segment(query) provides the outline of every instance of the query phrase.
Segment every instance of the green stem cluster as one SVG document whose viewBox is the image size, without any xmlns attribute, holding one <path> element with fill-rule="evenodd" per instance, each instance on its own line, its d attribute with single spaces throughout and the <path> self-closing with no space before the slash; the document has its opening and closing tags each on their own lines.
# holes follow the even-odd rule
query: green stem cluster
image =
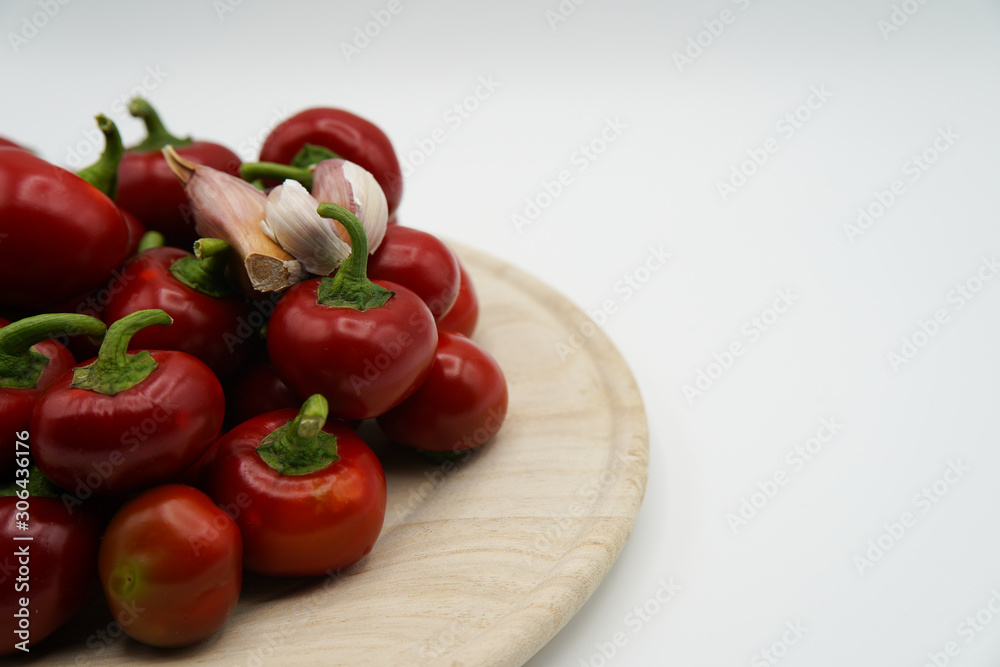
<svg viewBox="0 0 1000 667">
<path fill-rule="evenodd" d="M 170 272 L 176 279 L 194 290 L 215 298 L 224 298 L 234 291 L 235 287 L 226 275 L 231 253 L 231 246 L 222 239 L 204 238 L 194 242 L 194 254 L 179 259 L 171 265 Z"/>
<path fill-rule="evenodd" d="M 335 220 L 343 225 L 349 233 L 351 244 L 351 254 L 340 266 L 333 277 L 323 278 L 318 289 L 318 302 L 324 305 L 336 307 L 346 307 L 361 311 L 382 306 L 393 296 L 393 292 L 371 281 L 367 276 L 368 244 L 367 235 L 360 221 L 349 211 L 335 203 L 320 203 L 317 210 L 321 217 Z"/>
<path fill-rule="evenodd" d="M 78 176 L 102 192 L 110 198 L 114 198 L 117 186 L 118 167 L 124 154 L 124 148 L 121 137 L 117 128 L 111 120 L 102 114 L 96 116 L 98 127 L 105 138 L 105 148 L 101 155 L 95 163 L 77 172 Z"/>
<path fill-rule="evenodd" d="M 321 394 L 314 394 L 307 399 L 294 419 L 267 436 L 256 449 L 257 454 L 272 468 L 283 475 L 305 475 L 319 470 L 338 460 L 336 436 L 322 431 L 328 416 L 328 402 Z"/>
<path fill-rule="evenodd" d="M 182 138 L 169 133 L 158 114 L 149 102 L 142 98 L 136 97 L 129 103 L 129 112 L 132 116 L 140 119 L 144 122 L 147 132 L 147 138 L 129 150 L 137 152 L 143 152 L 160 151 L 168 145 L 176 147 L 185 146 L 193 143 L 191 138 Z"/>
<path fill-rule="evenodd" d="M 95 361 L 86 366 L 75 369 L 71 387 L 84 389 L 112 396 L 131 388 L 140 383 L 156 370 L 157 364 L 149 352 L 144 350 L 128 354 L 128 346 L 131 339 L 137 332 L 149 326 L 168 326 L 174 321 L 165 311 L 158 309 L 150 309 L 135 312 L 120 319 L 112 324 L 108 329 Z"/>
<path fill-rule="evenodd" d="M 34 316 L 19 320 L 0 329 L 0 388 L 36 388 L 40 377 L 50 359 L 32 348 L 36 344 L 52 338 L 85 334 L 94 339 L 100 339 L 105 335 L 106 327 L 100 320 L 86 315 L 67 313 L 55 313 Z"/>
</svg>

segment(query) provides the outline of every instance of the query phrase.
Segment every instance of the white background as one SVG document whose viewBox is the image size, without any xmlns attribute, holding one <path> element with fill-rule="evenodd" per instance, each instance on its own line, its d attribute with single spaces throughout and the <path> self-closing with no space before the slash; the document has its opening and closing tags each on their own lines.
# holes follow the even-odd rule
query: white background
<svg viewBox="0 0 1000 667">
<path fill-rule="evenodd" d="M 1000 5 L 984 0 L 843 0 L 836 2 L 777 0 L 616 1 L 559 2 L 398 0 L 390 21 L 352 55 L 343 50 L 390 2 L 180 0 L 164 3 L 67 1 L 50 19 L 39 14 L 45 1 L 7 0 L 0 5 L 0 131 L 64 165 L 86 149 L 95 112 L 110 114 L 131 144 L 142 134 L 122 104 L 136 92 L 151 98 L 173 130 L 223 142 L 249 157 L 271 125 L 308 106 L 341 106 L 379 123 L 409 164 L 399 220 L 489 252 L 541 278 L 587 311 L 599 313 L 608 299 L 616 312 L 596 315 L 631 365 L 645 398 L 651 435 L 650 483 L 634 532 L 613 570 L 589 602 L 529 665 L 924 665 L 932 658 L 965 667 L 1000 663 L 1000 623 L 988 606 L 1000 585 L 1000 456 L 997 452 L 999 280 L 984 280 L 999 252 Z M 838 424 L 836 435 L 799 468 L 794 450 L 816 435 L 824 419 Z M 861 207 L 878 213 L 868 228 L 849 233 Z M 662 579 L 682 589 L 667 604 L 655 602 Z M 752 174 L 724 198 L 720 190 L 736 169 Z M 545 186 L 567 169 L 570 183 L 548 200 Z M 760 505 L 743 526 L 732 523 L 744 500 Z M 654 272 L 640 268 L 661 247 L 671 258 Z M 781 292 L 792 303 L 781 313 L 767 312 Z M 437 127 L 446 139 L 429 151 L 427 142 Z M 645 280 L 637 291 L 624 289 L 625 276 Z M 470 109 L 460 124 L 453 121 L 456 103 Z M 579 148 L 592 144 L 601 154 L 584 160 Z M 978 290 L 969 301 L 955 287 L 965 285 Z M 736 342 L 743 353 L 729 360 L 724 353 Z M 636 624 L 636 607 L 648 606 L 646 620 Z M 514 214 L 533 218 L 518 230 Z"/>
</svg>

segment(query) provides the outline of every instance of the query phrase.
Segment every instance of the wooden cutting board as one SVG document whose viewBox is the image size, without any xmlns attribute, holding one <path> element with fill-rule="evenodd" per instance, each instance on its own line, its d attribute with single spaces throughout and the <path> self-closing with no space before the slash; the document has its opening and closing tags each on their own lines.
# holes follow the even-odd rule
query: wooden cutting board
<svg viewBox="0 0 1000 667">
<path fill-rule="evenodd" d="M 508 419 L 494 441 L 460 464 L 439 466 L 365 432 L 382 459 L 388 482 L 388 507 L 383 531 L 371 554 L 346 572 L 319 579 L 278 580 L 247 575 L 239 607 L 221 633 L 191 648 L 167 651 L 150 648 L 122 636 L 101 603 L 30 654 L 30 664 L 134 665 L 138 663 L 236 665 L 521 665 L 561 629 L 602 581 L 627 540 L 643 496 L 647 476 L 648 436 L 642 401 L 633 377 L 617 350 L 583 312 L 536 279 L 483 253 L 457 247 L 480 297 L 480 320 L 474 338 L 495 356 L 506 374 L 510 395 Z"/>
</svg>

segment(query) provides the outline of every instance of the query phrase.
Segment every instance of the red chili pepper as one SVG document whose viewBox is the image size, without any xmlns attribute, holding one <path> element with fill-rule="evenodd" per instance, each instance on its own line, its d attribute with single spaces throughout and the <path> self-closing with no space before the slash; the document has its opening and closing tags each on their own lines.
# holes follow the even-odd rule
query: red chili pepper
<svg viewBox="0 0 1000 667">
<path fill-rule="evenodd" d="M 174 320 L 170 327 L 151 327 L 138 332 L 131 339 L 128 349 L 178 350 L 192 355 L 204 362 L 220 377 L 227 377 L 243 364 L 251 348 L 247 345 L 232 343 L 239 338 L 235 332 L 250 315 L 250 308 L 225 274 L 230 253 L 229 245 L 219 239 L 202 239 L 195 243 L 199 257 L 176 247 L 148 247 L 129 261 L 120 272 L 120 286 L 103 308 L 103 320 L 113 322 L 139 310 L 162 309 Z"/>
<path fill-rule="evenodd" d="M 14 142 L 3 137 L 0 137 L 0 148 L 7 148 L 5 147 L 15 148 L 23 150 L 29 150 Z"/>
<path fill-rule="evenodd" d="M 384 191 L 390 215 L 398 207 L 402 194 L 402 177 L 399 163 L 391 143 L 383 131 L 371 122 L 345 110 L 330 108 L 311 108 L 295 114 L 274 128 L 265 141 L 260 152 L 260 161 L 305 167 L 332 157 L 339 157 L 359 165 L 371 173 Z"/>
<path fill-rule="evenodd" d="M 227 433 L 212 448 L 201 470 L 199 486 L 220 506 L 238 508 L 233 514 L 243 536 L 245 568 L 256 573 L 283 576 L 305 576 L 325 574 L 349 567 L 370 552 L 379 535 L 384 519 L 387 498 L 384 472 L 376 456 L 356 433 L 343 423 L 327 421 L 327 401 L 315 394 L 298 411 L 291 409 L 264 414 L 242 424 Z"/>
<path fill-rule="evenodd" d="M 439 332 L 444 331 L 454 331 L 471 338 L 477 324 L 479 311 L 478 300 L 472 281 L 464 266 L 459 261 L 460 276 L 461 276 L 458 294 L 452 307 L 437 323 Z"/>
<path fill-rule="evenodd" d="M 429 372 L 437 342 L 437 332 L 433 316 L 420 297 L 401 285 L 386 281 L 372 282 L 365 276 L 368 254 L 365 232 L 356 217 L 336 204 L 324 203 L 317 208 L 321 216 L 336 219 L 350 232 L 352 252 L 332 278 L 312 279 L 294 285 L 277 304 L 268 325 L 267 340 L 269 356 L 280 377 L 300 396 L 323 394 L 329 402 L 331 415 L 347 419 L 364 419 L 377 416 L 400 402 L 418 388 Z"/>
<path fill-rule="evenodd" d="M 131 257 L 137 253 L 138 249 L 146 230 L 141 221 L 134 215 L 126 210 L 122 209 L 122 213 L 125 219 L 129 232 L 129 241 L 127 253 L 127 257 Z"/>
<path fill-rule="evenodd" d="M 107 283 L 100 288 L 75 297 L 67 301 L 49 306 L 44 310 L 55 313 L 75 313 L 100 318 L 104 306 L 120 285 L 121 275 L 116 269 Z M 140 249 L 140 245 L 146 232 L 141 222 L 133 215 L 124 209 L 120 209 L 128 228 L 129 239 L 126 257 L 133 257 Z M 71 336 L 65 344 L 77 360 L 85 360 L 96 356 L 98 345 L 86 336 Z"/>
<path fill-rule="evenodd" d="M 437 321 L 447 314 L 455 302 L 460 286 L 460 270 L 456 256 L 446 244 L 430 233 L 399 225 L 394 225 L 387 228 L 381 244 L 369 260 L 367 270 L 369 278 L 376 280 L 388 280 L 404 286 L 416 293 L 428 306 Z"/>
<path fill-rule="evenodd" d="M 84 499 L 90 495 L 107 495 L 142 489 L 169 480 L 195 462 L 218 436 L 224 412 L 224 398 L 220 382 L 204 363 L 183 352 L 161 350 L 126 353 L 131 336 L 150 325 L 170 325 L 170 317 L 161 310 L 138 311 L 110 325 L 96 360 L 60 377 L 40 396 L 32 417 L 33 454 L 39 467 L 54 483 Z"/>
<path fill-rule="evenodd" d="M 29 484 L 25 494 L 26 501 L 15 495 L 0 496 L 0 539 L 4 552 L 0 561 L 7 572 L 0 590 L 0 655 L 8 655 L 27 651 L 49 636 L 90 603 L 98 595 L 97 560 L 101 525 L 93 514 L 84 510 L 69 511 L 58 498 L 42 496 L 35 486 Z M 25 514 L 18 509 L 18 502 L 27 502 L 31 506 Z M 29 575 L 18 579 L 17 573 L 23 563 Z M 37 468 L 32 471 L 32 481 L 41 475 Z M 12 489 L 23 490 L 15 484 Z"/>
<path fill-rule="evenodd" d="M 402 403 L 378 418 L 378 424 L 391 439 L 400 444 L 431 452 L 458 452 L 483 446 L 500 430 L 507 412 L 508 390 L 501 368 L 489 353 L 463 335 L 453 332 L 441 332 L 431 374 L 421 387 Z"/>
<path fill-rule="evenodd" d="M 159 647 L 178 647 L 191 645 L 212 635 L 223 626 L 235 608 L 242 586 L 242 547 L 240 534 L 235 522 L 202 491 L 182 484 L 168 484 L 149 489 L 125 504 L 114 516 L 103 535 L 98 558 L 98 569 L 108 608 L 125 633 L 146 644 Z"/>
<path fill-rule="evenodd" d="M 16 433 L 28 431 L 33 410 L 40 394 L 57 379 L 75 365 L 74 357 L 64 346 L 50 339 L 79 333 L 98 338 L 104 336 L 105 326 L 101 321 L 84 315 L 64 314 L 46 314 L 23 319 L 13 324 L 0 319 L 0 478 L 5 478 L 14 469 L 17 443 Z"/>
<path fill-rule="evenodd" d="M 194 218 L 184 190 L 161 153 L 164 146 L 171 145 L 183 157 L 194 162 L 239 177 L 240 158 L 228 148 L 215 143 L 176 137 L 168 132 L 153 107 L 144 99 L 134 98 L 129 105 L 130 114 L 144 120 L 149 135 L 144 141 L 126 151 L 120 166 L 118 190 L 115 199 L 120 206 L 136 215 L 148 229 L 163 232 L 168 245 L 189 249 L 198 237 L 194 224 Z"/>
<path fill-rule="evenodd" d="M 77 175 L 57 167 L 23 150 L 0 148 L 0 284 L 4 285 L 0 298 L 0 304 L 39 308 L 78 296 L 105 283 L 113 271 L 126 260 L 129 244 L 129 227 L 122 213 L 105 192 L 113 192 L 117 162 L 122 150 L 120 137 L 113 123 L 103 116 L 98 116 L 98 123 L 108 144 L 100 160 Z"/>
</svg>

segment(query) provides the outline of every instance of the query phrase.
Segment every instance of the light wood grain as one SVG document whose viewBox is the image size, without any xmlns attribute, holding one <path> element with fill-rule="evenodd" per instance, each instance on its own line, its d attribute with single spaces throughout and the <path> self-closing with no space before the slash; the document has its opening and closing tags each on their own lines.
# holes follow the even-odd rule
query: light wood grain
<svg viewBox="0 0 1000 667">
<path fill-rule="evenodd" d="M 578 308 L 530 276 L 480 252 L 458 248 L 480 297 L 482 315 L 474 338 L 494 355 L 505 372 L 510 392 L 509 418 L 495 439 L 466 462 L 446 469 L 382 442 L 373 442 L 386 468 L 389 490 L 388 509 L 383 532 L 371 554 L 349 570 L 320 580 L 279 580 L 248 576 L 239 608 L 221 633 L 194 647 L 177 651 L 154 650 L 123 637 L 108 643 L 96 631 L 107 632 L 110 619 L 100 607 L 33 651 L 30 663 L 131 665 L 140 663 L 254 665 L 520 665 L 530 658 L 576 613 L 606 575 L 628 537 L 643 496 L 647 476 L 648 438 L 642 402 L 632 375 L 613 345 Z"/>
</svg>

